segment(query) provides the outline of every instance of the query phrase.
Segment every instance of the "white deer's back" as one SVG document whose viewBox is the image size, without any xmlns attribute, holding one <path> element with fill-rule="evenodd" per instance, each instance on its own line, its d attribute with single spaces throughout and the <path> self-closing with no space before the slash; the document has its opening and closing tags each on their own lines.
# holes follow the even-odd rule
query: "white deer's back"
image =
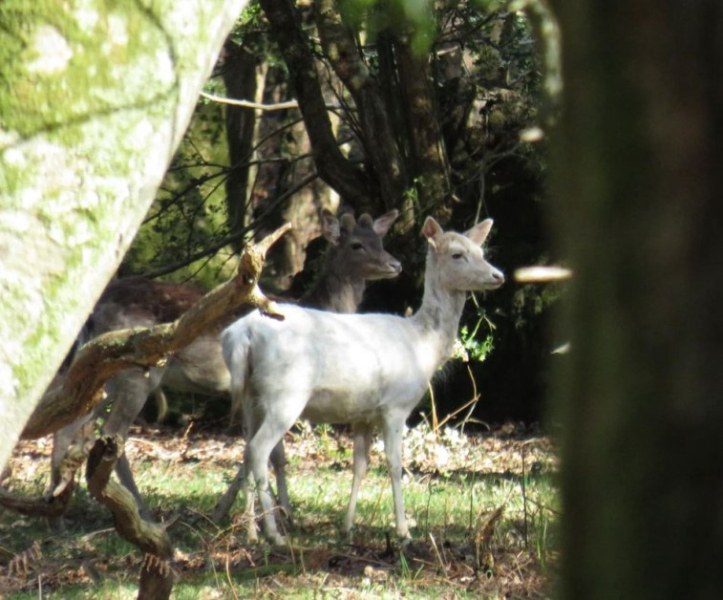
<svg viewBox="0 0 723 600">
<path fill-rule="evenodd" d="M 279 394 L 289 397 L 289 381 L 293 381 L 294 395 L 288 402 L 298 402 L 304 417 L 312 421 L 347 423 L 359 421 L 376 422 L 380 414 L 393 402 L 395 410 L 411 411 L 422 395 L 427 382 L 443 359 L 437 339 L 414 324 L 413 320 L 387 314 L 337 314 L 283 304 L 284 321 L 275 321 L 256 312 L 230 326 L 223 334 L 224 348 L 234 362 L 249 360 L 249 351 L 253 352 L 253 371 L 249 374 L 241 364 L 231 367 L 231 373 L 245 373 L 253 398 L 275 398 L 279 403 Z"/>
</svg>

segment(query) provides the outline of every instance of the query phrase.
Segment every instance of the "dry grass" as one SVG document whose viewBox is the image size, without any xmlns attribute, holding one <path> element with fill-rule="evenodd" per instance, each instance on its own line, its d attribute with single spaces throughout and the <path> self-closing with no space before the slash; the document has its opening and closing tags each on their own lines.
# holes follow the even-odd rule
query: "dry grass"
<svg viewBox="0 0 723 600">
<path fill-rule="evenodd" d="M 169 531 L 177 549 L 174 567 L 178 575 L 174 598 L 294 597 L 363 598 L 427 597 L 548 598 L 556 560 L 557 495 L 555 487 L 556 457 L 548 438 L 512 427 L 466 437 L 451 429 L 437 436 L 423 426 L 407 433 L 405 441 L 405 500 L 410 521 L 416 524 L 413 542 L 403 547 L 394 539 L 390 489 L 380 445 L 374 448 L 370 473 L 362 489 L 357 518 L 357 530 L 352 544 L 338 537 L 337 528 L 347 500 L 350 481 L 350 439 L 331 428 L 302 429 L 288 435 L 290 489 L 295 510 L 290 546 L 281 550 L 246 544 L 239 500 L 231 523 L 219 528 L 207 519 L 214 503 L 235 470 L 244 445 L 240 439 L 216 432 L 187 430 L 184 436 L 162 429 L 135 431 L 126 448 L 142 488 L 160 521 L 172 522 Z M 0 515 L 0 586 L 8 598 L 133 598 L 142 556 L 132 547 L 117 539 L 108 515 L 81 490 L 73 501 L 63 534 L 55 532 L 37 520 L 3 511 Z M 7 486 L 38 494 L 45 485 L 50 441 L 22 442 L 11 461 L 12 475 Z"/>
</svg>

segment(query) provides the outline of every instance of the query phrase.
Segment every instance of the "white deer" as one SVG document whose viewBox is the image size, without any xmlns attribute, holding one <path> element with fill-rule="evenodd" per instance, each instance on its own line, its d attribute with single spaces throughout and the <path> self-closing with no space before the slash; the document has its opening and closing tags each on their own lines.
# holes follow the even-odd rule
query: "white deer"
<svg viewBox="0 0 723 600">
<path fill-rule="evenodd" d="M 170 357 L 166 365 L 146 372 L 140 368 L 130 368 L 109 381 L 106 387 L 108 399 L 91 414 L 55 433 L 54 440 L 51 489 L 60 483 L 58 467 L 70 444 L 91 418 L 105 415 L 109 403 L 113 405 L 102 428 L 105 435 L 117 433 L 125 438 L 149 395 L 163 387 L 177 390 L 227 398 L 230 390 L 230 377 L 222 356 L 219 327 L 200 336 L 185 348 Z M 357 220 L 349 212 L 338 218 L 327 211 L 322 212 L 322 234 L 330 244 L 318 279 L 309 291 L 300 299 L 301 303 L 326 310 L 354 312 L 360 304 L 367 281 L 396 277 L 401 271 L 401 263 L 383 249 L 382 239 L 397 218 L 399 211 L 392 210 L 375 220 L 365 213 Z M 136 278 L 114 282 L 106 291 L 96 307 L 92 316 L 93 336 L 110 330 L 138 326 L 146 326 L 173 320 L 199 300 L 203 292 L 192 286 Z M 116 470 L 121 481 L 134 495 L 142 511 L 148 513 L 124 453 L 117 463 Z M 282 505 L 289 508 L 283 469 L 284 452 L 281 444 L 273 458 Z M 231 316 L 223 326 L 238 317 Z"/>
<path fill-rule="evenodd" d="M 352 491 L 342 529 L 348 534 L 352 528 L 359 485 L 366 472 L 373 430 L 381 427 L 392 486 L 397 534 L 404 539 L 409 537 L 401 486 L 402 464 L 402 435 L 406 419 L 422 398 L 435 371 L 450 357 L 468 291 L 494 290 L 504 283 L 503 273 L 486 261 L 481 246 L 489 234 L 493 220 L 486 219 L 465 233 L 445 232 L 435 220 L 428 216 L 421 230 L 428 242 L 423 303 L 417 312 L 409 318 L 386 314 L 336 314 L 282 304 L 283 321 L 270 320 L 256 311 L 230 325 L 222 334 L 223 354 L 231 375 L 232 404 L 241 404 L 247 443 L 240 477 L 244 477 L 249 541 L 257 540 L 254 506 L 256 493 L 260 500 L 264 530 L 271 543 L 282 545 L 287 541 L 277 528 L 268 478 L 269 455 L 297 419 L 304 418 L 312 422 L 351 424 L 354 438 Z"/>
</svg>

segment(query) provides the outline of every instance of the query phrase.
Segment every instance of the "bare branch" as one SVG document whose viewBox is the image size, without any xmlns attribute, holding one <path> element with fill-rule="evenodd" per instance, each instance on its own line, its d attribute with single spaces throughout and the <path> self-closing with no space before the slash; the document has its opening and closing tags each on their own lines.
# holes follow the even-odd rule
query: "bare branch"
<svg viewBox="0 0 723 600">
<path fill-rule="evenodd" d="M 246 100 L 228 98 L 205 92 L 202 91 L 199 95 L 212 101 L 224 104 L 265 111 L 274 111 L 298 108 L 299 106 L 297 100 L 292 100 L 284 102 L 272 104 L 264 104 Z"/>
</svg>

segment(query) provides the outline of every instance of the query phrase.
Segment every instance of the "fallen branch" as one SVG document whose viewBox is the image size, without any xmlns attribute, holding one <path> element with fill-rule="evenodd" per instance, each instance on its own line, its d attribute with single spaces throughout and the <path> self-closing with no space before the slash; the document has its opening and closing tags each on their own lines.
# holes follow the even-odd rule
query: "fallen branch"
<svg viewBox="0 0 723 600">
<path fill-rule="evenodd" d="M 6 509 L 12 510 L 21 514 L 34 517 L 44 517 L 52 519 L 61 517 L 65 512 L 73 492 L 73 481 L 71 480 L 58 495 L 54 496 L 43 495 L 30 497 L 12 492 L 3 487 L 0 487 L 0 506 Z"/>
</svg>

